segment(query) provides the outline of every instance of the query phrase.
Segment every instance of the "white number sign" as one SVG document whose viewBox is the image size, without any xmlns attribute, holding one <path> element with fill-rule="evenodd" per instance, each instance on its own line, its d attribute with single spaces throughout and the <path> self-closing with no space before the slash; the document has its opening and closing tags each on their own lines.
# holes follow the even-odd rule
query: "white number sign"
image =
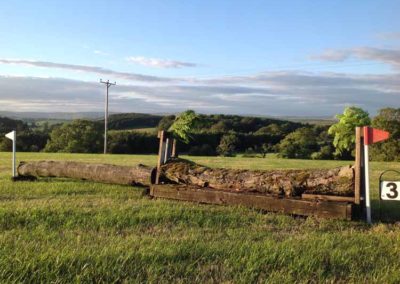
<svg viewBox="0 0 400 284">
<path fill-rule="evenodd" d="M 382 181 L 381 184 L 381 200 L 393 200 L 400 201 L 400 181 Z"/>
</svg>

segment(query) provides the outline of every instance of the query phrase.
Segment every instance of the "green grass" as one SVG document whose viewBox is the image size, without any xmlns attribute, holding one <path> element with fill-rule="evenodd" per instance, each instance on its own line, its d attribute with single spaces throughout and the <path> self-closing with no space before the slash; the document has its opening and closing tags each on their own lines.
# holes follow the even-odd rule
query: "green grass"
<svg viewBox="0 0 400 284">
<path fill-rule="evenodd" d="M 144 133 L 157 134 L 157 128 L 153 127 L 149 127 L 151 128 L 136 128 L 132 129 L 116 130 L 110 130 L 110 133 L 126 132 L 133 133 L 137 132 L 138 133 Z"/>
<path fill-rule="evenodd" d="M 370 227 L 362 222 L 336 221 L 311 218 L 296 218 L 279 214 L 263 213 L 241 207 L 214 206 L 164 200 L 151 200 L 144 196 L 142 189 L 125 186 L 108 185 L 63 179 L 41 179 L 35 182 L 24 182 L 12 183 L 9 178 L 11 155 L 0 152 L 0 283 L 41 282 L 67 283 L 76 282 L 84 283 L 191 282 L 232 282 L 241 283 L 264 282 L 276 283 L 337 282 L 364 282 L 398 283 L 400 279 L 400 223 L 378 223 Z M 282 160 L 269 156 L 265 159 L 257 158 L 222 158 L 192 157 L 196 162 L 215 167 L 263 169 L 282 168 L 327 168 L 350 163 L 339 161 Z M 139 163 L 155 166 L 156 156 L 18 153 L 19 160 L 37 160 L 42 159 L 71 160 L 131 165 Z M 375 163 L 371 165 L 375 202 L 377 197 L 377 177 L 383 169 L 400 169 L 400 163 Z M 384 209 L 393 220 L 398 217 L 399 207 L 395 204 Z"/>
</svg>

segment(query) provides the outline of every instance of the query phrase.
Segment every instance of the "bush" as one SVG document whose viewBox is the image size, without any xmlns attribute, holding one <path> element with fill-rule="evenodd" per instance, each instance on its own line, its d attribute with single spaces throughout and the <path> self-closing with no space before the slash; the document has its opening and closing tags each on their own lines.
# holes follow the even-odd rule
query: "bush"
<svg viewBox="0 0 400 284">
<path fill-rule="evenodd" d="M 315 152 L 311 154 L 310 158 L 314 160 L 325 160 L 332 159 L 333 155 L 333 151 L 332 147 L 328 146 L 322 146 L 319 152 Z"/>
<path fill-rule="evenodd" d="M 110 133 L 108 143 L 108 149 L 110 153 L 121 154 L 158 154 L 159 142 L 157 135 L 149 133 L 144 133 L 125 131 L 120 131 L 118 132 Z"/>
<path fill-rule="evenodd" d="M 377 116 L 373 119 L 372 123 L 373 127 L 374 127 L 388 131 L 390 133 L 390 137 L 387 141 L 379 143 L 373 144 L 371 148 L 371 155 L 373 160 L 384 161 L 400 161 L 400 108 L 397 109 L 393 108 L 385 108 L 380 110 Z"/>
<path fill-rule="evenodd" d="M 217 151 L 221 156 L 234 156 L 236 152 L 239 141 L 236 135 L 234 134 L 226 134 L 228 135 L 223 135 L 222 137 L 219 145 Z"/>
<path fill-rule="evenodd" d="M 333 144 L 336 150 L 335 155 L 339 157 L 342 156 L 349 156 L 350 154 L 353 156 L 355 155 L 351 153 L 354 152 L 355 144 L 355 128 L 359 126 L 365 126 L 371 123 L 368 112 L 367 112 L 360 108 L 356 107 L 348 107 L 344 109 L 344 113 L 336 116 L 340 121 L 333 125 L 329 129 L 329 134 L 334 136 Z"/>
<path fill-rule="evenodd" d="M 66 123 L 61 126 L 54 129 L 50 135 L 50 139 L 45 148 L 45 152 L 57 152 L 80 153 L 96 153 L 100 152 L 103 146 L 103 130 L 101 124 L 92 121 L 84 120 L 75 120 L 70 123 Z"/>
<path fill-rule="evenodd" d="M 280 143 L 278 147 L 279 151 L 279 156 L 285 158 L 298 158 L 307 159 L 311 158 L 311 154 L 318 151 L 318 146 L 316 138 L 316 134 L 314 132 L 311 128 L 304 127 L 297 130 L 291 133 L 284 138 Z"/>
</svg>

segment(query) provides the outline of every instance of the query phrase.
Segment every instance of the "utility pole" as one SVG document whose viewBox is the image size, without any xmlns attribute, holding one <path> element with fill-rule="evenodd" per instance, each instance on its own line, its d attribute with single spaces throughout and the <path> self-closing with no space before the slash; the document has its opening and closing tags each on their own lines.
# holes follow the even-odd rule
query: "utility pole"
<svg viewBox="0 0 400 284">
<path fill-rule="evenodd" d="M 100 83 L 102 83 L 106 85 L 106 90 L 105 109 L 105 119 L 104 117 L 105 122 L 104 141 L 104 154 L 108 153 L 107 152 L 107 139 L 108 121 L 108 106 L 109 90 L 110 86 L 115 85 L 116 85 L 116 82 L 112 83 L 109 82 L 109 80 L 105 81 L 104 82 L 101 78 L 100 81 Z"/>
</svg>

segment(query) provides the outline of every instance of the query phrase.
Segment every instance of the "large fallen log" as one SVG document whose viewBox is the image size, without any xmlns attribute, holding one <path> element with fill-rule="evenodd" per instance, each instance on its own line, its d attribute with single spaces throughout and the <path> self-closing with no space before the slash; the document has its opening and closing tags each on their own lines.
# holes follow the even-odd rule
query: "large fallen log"
<svg viewBox="0 0 400 284">
<path fill-rule="evenodd" d="M 142 165 L 138 165 L 133 167 L 127 166 L 121 166 L 106 164 L 96 164 L 66 161 L 36 161 L 32 162 L 21 162 L 17 169 L 19 176 L 28 177 L 55 177 L 79 179 L 87 180 L 106 183 L 128 185 L 137 185 L 148 186 L 150 183 L 152 168 Z"/>
<path fill-rule="evenodd" d="M 259 171 L 227 169 L 218 169 L 201 166 L 191 162 L 179 159 L 169 162 L 161 167 L 160 177 L 165 183 L 174 182 L 178 184 L 194 185 L 200 187 L 205 187 L 218 190 L 227 190 L 247 192 L 256 192 L 290 197 L 299 196 L 304 193 L 346 196 L 354 196 L 354 171 L 350 166 L 331 169 L 299 170 L 281 170 Z"/>
<path fill-rule="evenodd" d="M 281 170 L 259 171 L 227 169 L 216 169 L 203 166 L 181 159 L 175 159 L 162 166 L 160 170 L 161 181 L 165 183 L 173 183 L 219 190 L 226 190 L 242 192 L 253 192 L 291 197 L 300 196 L 304 193 L 309 194 L 347 196 L 354 196 L 354 171 L 350 166 L 331 169 L 299 170 Z M 81 179 L 114 184 L 149 186 L 152 174 L 152 168 L 140 165 L 134 167 L 103 164 L 95 164 L 66 161 L 38 161 L 36 162 L 22 162 L 18 167 L 18 176 L 31 177 L 56 177 Z"/>
</svg>

